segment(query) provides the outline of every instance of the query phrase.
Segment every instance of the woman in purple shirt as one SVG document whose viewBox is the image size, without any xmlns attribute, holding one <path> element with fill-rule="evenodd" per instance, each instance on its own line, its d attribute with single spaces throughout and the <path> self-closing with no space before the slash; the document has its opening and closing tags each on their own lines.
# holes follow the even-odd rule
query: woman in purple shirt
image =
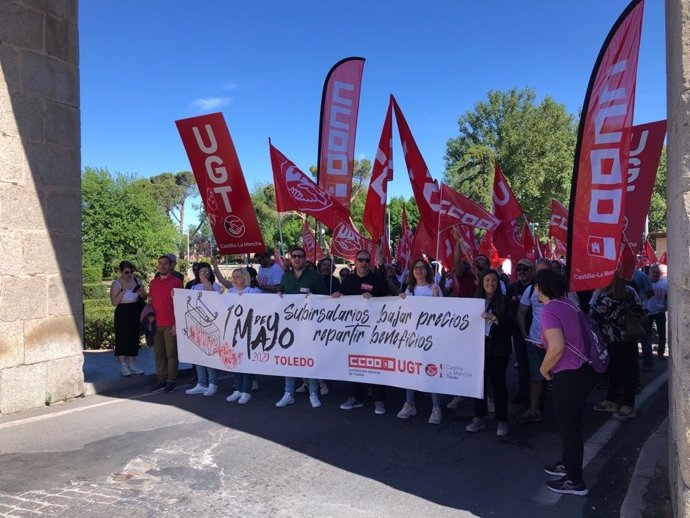
<svg viewBox="0 0 690 518">
<path fill-rule="evenodd" d="M 552 380 L 552 396 L 554 412 L 559 428 L 562 441 L 562 457 L 560 461 L 544 467 L 545 473 L 562 478 L 545 483 L 548 489 L 555 492 L 584 496 L 589 493 L 583 479 L 582 467 L 584 443 L 581 428 L 587 397 L 596 382 L 596 374 L 587 361 L 587 355 L 581 323 L 580 309 L 567 298 L 567 282 L 564 276 L 552 270 L 542 270 L 535 276 L 535 285 L 539 301 L 544 305 L 541 315 L 541 341 L 547 351 L 540 370 L 545 379 Z"/>
</svg>

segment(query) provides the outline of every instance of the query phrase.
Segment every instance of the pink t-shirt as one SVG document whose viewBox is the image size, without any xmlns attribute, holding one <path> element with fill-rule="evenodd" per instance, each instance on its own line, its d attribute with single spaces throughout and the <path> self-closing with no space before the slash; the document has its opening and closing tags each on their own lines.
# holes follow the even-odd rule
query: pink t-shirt
<svg viewBox="0 0 690 518">
<path fill-rule="evenodd" d="M 586 358 L 586 350 L 579 318 L 579 308 L 567 298 L 553 299 L 544 306 L 541 313 L 541 340 L 547 350 L 549 346 L 545 336 L 545 331 L 551 329 L 561 329 L 566 343 L 563 354 L 560 359 L 551 370 L 555 373 L 561 371 L 578 369 L 586 362 L 570 348 L 574 348 Z"/>
</svg>

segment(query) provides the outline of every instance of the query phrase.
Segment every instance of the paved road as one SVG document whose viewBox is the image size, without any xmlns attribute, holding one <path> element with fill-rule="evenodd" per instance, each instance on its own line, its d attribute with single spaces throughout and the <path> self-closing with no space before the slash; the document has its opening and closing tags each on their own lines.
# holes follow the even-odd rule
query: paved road
<svg viewBox="0 0 690 518">
<path fill-rule="evenodd" d="M 639 449 L 668 411 L 662 362 L 643 380 L 657 389 L 645 391 L 646 399 L 636 419 L 622 423 L 608 420 L 608 415 L 590 412 L 587 425 L 588 452 L 596 452 L 585 471 L 591 492 L 589 498 L 556 495 L 545 490 L 541 466 L 558 458 L 560 443 L 550 411 L 541 423 L 512 426 L 510 436 L 499 439 L 492 429 L 472 435 L 463 430 L 472 413 L 469 401 L 459 411 L 446 411 L 441 426 L 427 425 L 431 399 L 419 397 L 419 416 L 403 422 L 394 416 L 403 400 L 402 390 L 390 389 L 386 416 L 376 416 L 370 406 L 345 413 L 337 407 L 346 398 L 347 384 L 331 383 L 331 394 L 322 398 L 323 408 L 312 410 L 304 394 L 291 406 L 279 410 L 273 406 L 281 393 L 282 379 L 262 378 L 260 390 L 248 406 L 225 403 L 232 381 L 230 376 L 221 382 L 222 392 L 211 398 L 185 395 L 181 389 L 172 394 L 147 394 L 142 386 L 108 396 L 97 395 L 0 419 L 0 516 L 141 517 L 179 516 L 252 517 L 472 517 L 617 517 Z M 601 390 L 592 394 L 592 403 L 601 398 Z"/>
</svg>

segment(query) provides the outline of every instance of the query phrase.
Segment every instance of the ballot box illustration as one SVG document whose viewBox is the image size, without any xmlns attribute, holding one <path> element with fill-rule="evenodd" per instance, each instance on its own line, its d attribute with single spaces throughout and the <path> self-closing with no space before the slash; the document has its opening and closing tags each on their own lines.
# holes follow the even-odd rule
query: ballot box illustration
<svg viewBox="0 0 690 518">
<path fill-rule="evenodd" d="M 218 316 L 217 312 L 212 312 L 204 303 L 202 299 L 203 292 L 199 292 L 195 297 L 191 296 L 187 296 L 185 316 L 185 327 L 184 332 L 195 345 L 209 356 L 215 355 L 221 347 L 220 331 L 215 321 Z"/>
</svg>

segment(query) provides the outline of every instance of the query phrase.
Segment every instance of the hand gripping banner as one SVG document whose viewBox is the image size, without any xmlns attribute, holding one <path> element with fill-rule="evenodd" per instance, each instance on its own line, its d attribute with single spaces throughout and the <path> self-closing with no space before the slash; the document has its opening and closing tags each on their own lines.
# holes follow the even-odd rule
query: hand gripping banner
<svg viewBox="0 0 690 518">
<path fill-rule="evenodd" d="M 216 113 L 175 121 L 188 156 L 218 248 L 223 255 L 266 251 L 265 246 L 235 148 L 222 114 Z"/>
</svg>

